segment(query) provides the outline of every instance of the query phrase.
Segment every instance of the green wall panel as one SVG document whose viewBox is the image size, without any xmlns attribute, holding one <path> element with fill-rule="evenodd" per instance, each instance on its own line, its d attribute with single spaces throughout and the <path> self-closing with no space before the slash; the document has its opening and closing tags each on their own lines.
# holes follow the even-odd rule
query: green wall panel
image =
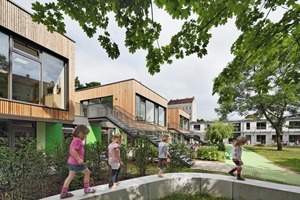
<svg viewBox="0 0 300 200">
<path fill-rule="evenodd" d="M 58 145 L 61 145 L 63 141 L 62 123 L 46 123 L 46 130 L 45 145 L 45 149 L 47 152 L 51 152 L 52 149 Z"/>
<path fill-rule="evenodd" d="M 91 144 L 96 142 L 100 142 L 101 144 L 101 127 L 97 126 L 90 125 L 92 126 L 86 126 L 88 127 L 90 131 L 88 135 L 87 134 L 86 142 L 87 144 Z"/>
</svg>

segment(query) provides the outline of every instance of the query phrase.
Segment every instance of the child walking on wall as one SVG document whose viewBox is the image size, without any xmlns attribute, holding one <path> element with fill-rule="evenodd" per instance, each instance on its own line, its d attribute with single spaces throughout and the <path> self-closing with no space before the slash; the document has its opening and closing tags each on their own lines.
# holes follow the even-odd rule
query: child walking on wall
<svg viewBox="0 0 300 200">
<path fill-rule="evenodd" d="M 120 154 L 120 144 L 122 140 L 122 135 L 120 134 L 116 134 L 112 136 L 112 142 L 108 147 L 108 162 L 111 168 L 111 175 L 109 181 L 109 189 L 115 188 L 118 186 L 117 179 L 118 181 L 118 176 L 120 172 L 120 166 L 123 165 Z"/>
<path fill-rule="evenodd" d="M 87 167 L 84 162 L 84 146 L 83 142 L 89 132 L 89 129 L 84 125 L 78 125 L 75 129 L 73 133 L 73 139 L 70 145 L 69 150 L 69 154 L 70 154 L 67 162 L 68 164 L 69 174 L 67 178 L 65 179 L 61 192 L 60 197 L 61 199 L 68 198 L 73 196 L 73 194 L 68 192 L 68 188 L 76 173 L 77 172 L 82 172 L 84 175 L 84 193 L 94 193 L 95 191 L 94 189 L 89 186 L 90 175 L 90 171 Z"/>
<path fill-rule="evenodd" d="M 245 179 L 241 177 L 242 165 L 243 165 L 242 156 L 242 147 L 247 141 L 246 137 L 241 136 L 236 139 L 237 140 L 233 143 L 232 156 L 232 161 L 235 163 L 236 167 L 232 169 L 232 170 L 228 172 L 230 175 L 235 176 L 234 173 L 236 170 L 237 172 L 237 180 L 245 180 Z"/>
<path fill-rule="evenodd" d="M 164 169 L 167 165 L 167 158 L 171 156 L 168 151 L 168 144 L 170 139 L 170 135 L 168 134 L 163 134 L 162 139 L 158 146 L 158 155 L 159 161 L 158 165 L 160 169 L 158 173 L 158 177 L 163 177 L 163 173 Z"/>
</svg>

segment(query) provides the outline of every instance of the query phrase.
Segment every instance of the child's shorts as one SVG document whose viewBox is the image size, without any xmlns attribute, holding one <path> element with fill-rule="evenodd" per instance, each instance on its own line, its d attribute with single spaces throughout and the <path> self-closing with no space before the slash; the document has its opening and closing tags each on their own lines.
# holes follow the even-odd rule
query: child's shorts
<svg viewBox="0 0 300 200">
<path fill-rule="evenodd" d="M 159 158 L 158 167 L 166 167 L 167 165 L 167 158 Z"/>
<path fill-rule="evenodd" d="M 68 164 L 68 168 L 70 171 L 74 171 L 78 172 L 86 169 L 87 168 L 85 164 L 77 165 L 72 164 Z"/>
</svg>

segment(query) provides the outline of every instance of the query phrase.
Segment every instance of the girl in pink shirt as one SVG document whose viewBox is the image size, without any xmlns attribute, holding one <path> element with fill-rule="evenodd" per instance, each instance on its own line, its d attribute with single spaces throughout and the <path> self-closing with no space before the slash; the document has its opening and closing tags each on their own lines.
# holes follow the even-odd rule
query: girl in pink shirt
<svg viewBox="0 0 300 200">
<path fill-rule="evenodd" d="M 122 135 L 120 134 L 116 134 L 112 136 L 112 142 L 108 147 L 108 162 L 111 168 L 111 175 L 109 181 L 109 189 L 111 189 L 117 187 L 117 179 L 120 172 L 120 166 L 123 165 L 120 154 L 120 144 L 122 140 Z"/>
<path fill-rule="evenodd" d="M 61 199 L 68 198 L 73 196 L 73 194 L 68 192 L 68 188 L 76 173 L 77 172 L 82 172 L 84 175 L 84 193 L 94 193 L 95 191 L 93 188 L 89 187 L 90 172 L 88 168 L 86 166 L 84 162 L 84 146 L 83 142 L 89 132 L 89 129 L 84 125 L 78 125 L 75 129 L 73 133 L 73 139 L 70 145 L 69 151 L 70 157 L 69 155 L 68 162 L 69 174 L 67 178 L 65 179 L 62 190 L 61 191 L 60 197 Z"/>
</svg>

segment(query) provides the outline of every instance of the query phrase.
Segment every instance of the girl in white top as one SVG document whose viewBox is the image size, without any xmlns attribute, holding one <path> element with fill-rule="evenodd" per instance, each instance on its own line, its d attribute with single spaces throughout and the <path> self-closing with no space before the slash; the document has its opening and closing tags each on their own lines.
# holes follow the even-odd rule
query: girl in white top
<svg viewBox="0 0 300 200">
<path fill-rule="evenodd" d="M 163 134 L 162 139 L 158 146 L 158 157 L 159 161 L 158 165 L 160 169 L 158 173 L 158 177 L 163 177 L 163 171 L 164 169 L 167 165 L 167 158 L 170 157 L 171 157 L 168 151 L 168 144 L 170 139 L 170 135 L 168 134 Z"/>
<path fill-rule="evenodd" d="M 241 177 L 242 165 L 244 164 L 242 160 L 242 147 L 247 141 L 246 137 L 241 136 L 237 138 L 233 145 L 232 154 L 232 161 L 235 163 L 236 167 L 232 169 L 232 170 L 228 172 L 230 175 L 235 176 L 234 173 L 236 170 L 237 172 L 237 180 L 245 180 L 245 179 Z"/>
<path fill-rule="evenodd" d="M 118 176 L 120 172 L 120 166 L 123 165 L 120 154 L 120 144 L 122 140 L 122 135 L 120 134 L 116 134 L 112 136 L 112 142 L 108 147 L 108 162 L 111 168 L 111 175 L 109 181 L 109 188 L 116 188 L 118 184 L 117 183 Z"/>
</svg>

